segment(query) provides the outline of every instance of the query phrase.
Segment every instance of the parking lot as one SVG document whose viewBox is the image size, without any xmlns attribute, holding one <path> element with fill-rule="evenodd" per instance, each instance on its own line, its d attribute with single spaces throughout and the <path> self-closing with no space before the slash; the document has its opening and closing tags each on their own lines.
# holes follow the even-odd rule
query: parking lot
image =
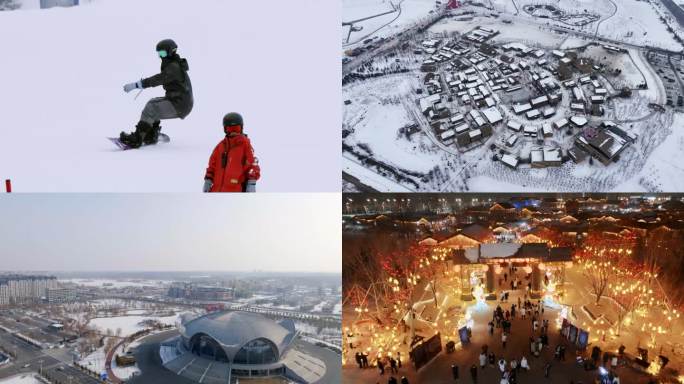
<svg viewBox="0 0 684 384">
<path fill-rule="evenodd" d="M 646 55 L 649 62 L 654 68 L 659 77 L 660 77 L 665 89 L 667 98 L 666 105 L 679 108 L 684 107 L 684 91 L 681 78 L 684 77 L 684 64 L 681 56 L 669 56 L 663 53 L 655 52 L 651 51 Z"/>
</svg>

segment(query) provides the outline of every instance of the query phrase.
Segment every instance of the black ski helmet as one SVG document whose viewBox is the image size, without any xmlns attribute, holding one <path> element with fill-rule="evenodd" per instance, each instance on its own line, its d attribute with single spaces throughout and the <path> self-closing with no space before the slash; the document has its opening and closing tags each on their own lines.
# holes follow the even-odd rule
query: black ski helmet
<svg viewBox="0 0 684 384">
<path fill-rule="evenodd" d="M 170 55 L 175 52 L 177 48 L 178 48 L 176 42 L 171 39 L 164 39 L 157 43 L 156 47 L 156 51 L 160 51 L 162 50 L 166 51 L 168 55 Z"/>
<path fill-rule="evenodd" d="M 242 116 L 238 113 L 234 112 L 233 112 L 226 114 L 223 118 L 223 124 L 224 128 L 229 126 L 233 126 L 238 125 L 242 127 L 243 125 L 243 120 Z"/>
</svg>

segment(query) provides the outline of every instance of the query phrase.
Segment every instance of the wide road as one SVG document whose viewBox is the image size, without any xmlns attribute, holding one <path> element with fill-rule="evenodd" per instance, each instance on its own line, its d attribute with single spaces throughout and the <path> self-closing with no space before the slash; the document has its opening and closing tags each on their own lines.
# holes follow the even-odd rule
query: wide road
<svg viewBox="0 0 684 384">
<path fill-rule="evenodd" d="M 326 348 L 319 347 L 300 340 L 296 342 L 295 347 L 300 350 L 323 361 L 326 366 L 326 370 L 325 374 L 317 383 L 325 384 L 326 383 L 341 383 L 341 356 L 338 354 Z"/>
<path fill-rule="evenodd" d="M 136 358 L 137 365 L 141 372 L 141 374 L 127 381 L 127 383 L 136 384 L 193 384 L 194 382 L 173 373 L 165 368 L 162 364 L 159 353 L 160 343 L 179 334 L 177 330 L 172 330 L 157 334 L 151 335 L 141 340 L 140 344 L 136 349 L 134 354 Z"/>
</svg>

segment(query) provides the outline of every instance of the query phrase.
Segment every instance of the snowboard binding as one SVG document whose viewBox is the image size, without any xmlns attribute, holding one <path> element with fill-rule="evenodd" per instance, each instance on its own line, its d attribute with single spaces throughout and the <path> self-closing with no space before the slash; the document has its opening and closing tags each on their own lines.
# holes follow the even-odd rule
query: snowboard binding
<svg viewBox="0 0 684 384">
<path fill-rule="evenodd" d="M 155 122 L 151 127 L 147 122 L 141 121 L 136 125 L 136 129 L 134 132 L 130 133 L 121 132 L 119 138 L 120 142 L 131 148 L 138 148 L 144 145 L 152 145 L 157 143 L 159 139 L 161 128 L 159 121 Z"/>
</svg>

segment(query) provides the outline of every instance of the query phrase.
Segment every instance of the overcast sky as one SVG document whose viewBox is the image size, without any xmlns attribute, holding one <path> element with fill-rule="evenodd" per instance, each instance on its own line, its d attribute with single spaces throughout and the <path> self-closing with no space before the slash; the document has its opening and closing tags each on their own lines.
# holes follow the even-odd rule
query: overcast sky
<svg viewBox="0 0 684 384">
<path fill-rule="evenodd" d="M 225 195 L 113 194 L 52 194 L 0 195 L 0 270 L 111 271 L 167 270 L 174 271 L 251 271 L 255 270 L 274 271 L 341 272 L 341 243 L 340 194 L 275 194 L 258 193 Z"/>
</svg>

